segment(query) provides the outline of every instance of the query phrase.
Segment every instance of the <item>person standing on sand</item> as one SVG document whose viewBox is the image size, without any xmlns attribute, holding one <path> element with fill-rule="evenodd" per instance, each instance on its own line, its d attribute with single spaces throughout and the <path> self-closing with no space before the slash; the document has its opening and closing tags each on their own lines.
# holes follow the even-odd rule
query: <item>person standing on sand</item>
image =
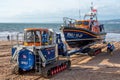
<svg viewBox="0 0 120 80">
<path fill-rule="evenodd" d="M 8 34 L 7 39 L 9 42 L 10 40 L 10 36 Z"/>
</svg>

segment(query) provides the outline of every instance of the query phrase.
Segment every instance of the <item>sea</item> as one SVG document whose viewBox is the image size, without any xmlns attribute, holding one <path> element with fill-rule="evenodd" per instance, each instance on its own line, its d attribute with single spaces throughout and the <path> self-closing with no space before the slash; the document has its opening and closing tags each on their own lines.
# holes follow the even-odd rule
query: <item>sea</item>
<svg viewBox="0 0 120 80">
<path fill-rule="evenodd" d="M 16 38 L 16 34 L 21 33 L 23 33 L 25 28 L 47 28 L 52 29 L 57 32 L 60 33 L 61 33 L 60 30 L 61 25 L 64 25 L 61 23 L 0 23 L 0 41 L 7 40 L 7 36 L 9 35 L 11 39 L 11 36 L 14 36 L 14 39 L 16 39 L 15 36 Z M 104 28 L 106 33 L 107 31 L 106 40 L 106 41 L 110 41 L 108 42 L 114 41 L 118 41 L 116 42 L 120 41 L 120 23 L 104 23 Z"/>
</svg>

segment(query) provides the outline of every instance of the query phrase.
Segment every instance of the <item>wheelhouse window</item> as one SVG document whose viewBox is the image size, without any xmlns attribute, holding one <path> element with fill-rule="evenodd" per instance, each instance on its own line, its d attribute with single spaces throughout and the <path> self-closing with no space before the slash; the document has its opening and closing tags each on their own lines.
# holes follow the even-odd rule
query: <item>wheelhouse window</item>
<svg viewBox="0 0 120 80">
<path fill-rule="evenodd" d="M 77 25 L 81 25 L 82 23 L 82 21 L 76 21 L 75 24 Z"/>
<path fill-rule="evenodd" d="M 89 25 L 89 22 L 88 21 L 84 21 L 83 24 L 85 25 Z"/>
<path fill-rule="evenodd" d="M 32 31 L 26 31 L 24 38 L 25 41 L 28 42 L 40 42 L 40 31 L 36 31 L 30 30 Z"/>
</svg>

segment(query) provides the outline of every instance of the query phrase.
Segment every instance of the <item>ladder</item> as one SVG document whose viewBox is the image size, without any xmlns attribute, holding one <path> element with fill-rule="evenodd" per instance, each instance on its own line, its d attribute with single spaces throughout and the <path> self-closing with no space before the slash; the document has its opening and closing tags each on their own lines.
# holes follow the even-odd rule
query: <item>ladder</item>
<svg viewBox="0 0 120 80">
<path fill-rule="evenodd" d="M 41 74 L 41 70 L 42 66 L 40 65 L 42 65 L 41 58 L 38 52 L 35 54 L 35 72 L 39 74 Z"/>
</svg>

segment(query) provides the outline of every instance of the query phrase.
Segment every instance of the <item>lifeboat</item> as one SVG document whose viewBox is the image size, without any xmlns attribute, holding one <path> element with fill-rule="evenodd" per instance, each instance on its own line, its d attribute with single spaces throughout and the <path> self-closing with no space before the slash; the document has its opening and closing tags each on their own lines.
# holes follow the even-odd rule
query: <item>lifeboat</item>
<svg viewBox="0 0 120 80">
<path fill-rule="evenodd" d="M 97 42 L 101 42 L 105 40 L 106 32 L 105 32 L 103 24 L 100 24 L 97 18 L 97 12 L 94 12 L 97 10 L 92 10 L 95 8 L 91 7 L 91 9 L 90 13 L 86 14 L 85 15 L 83 20 L 79 20 L 73 19 L 66 17 L 63 18 L 64 24 L 64 25 L 60 27 L 62 28 L 60 28 L 63 34 L 64 34 L 65 42 L 69 48 L 79 48 L 87 45 L 93 43 Z"/>
</svg>

